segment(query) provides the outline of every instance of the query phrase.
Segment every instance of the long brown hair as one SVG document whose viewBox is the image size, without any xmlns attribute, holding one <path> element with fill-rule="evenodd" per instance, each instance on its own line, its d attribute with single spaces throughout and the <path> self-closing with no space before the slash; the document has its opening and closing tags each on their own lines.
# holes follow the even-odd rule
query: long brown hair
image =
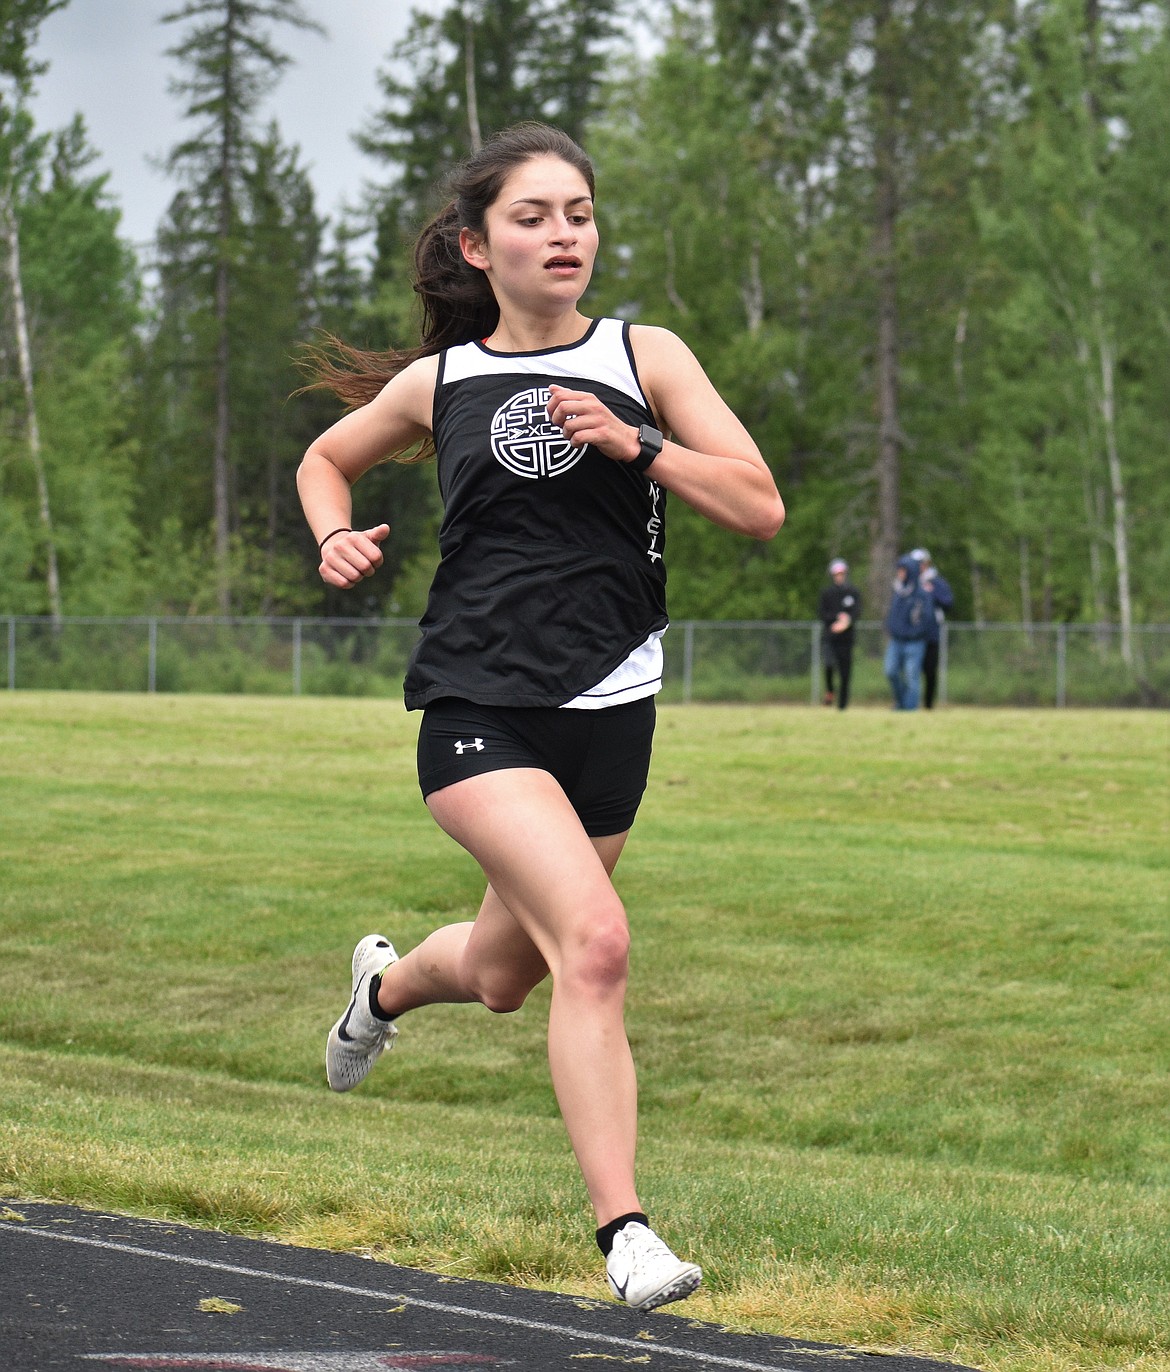
<svg viewBox="0 0 1170 1372">
<path fill-rule="evenodd" d="M 582 148 L 563 131 L 539 122 L 524 122 L 494 134 L 448 178 L 449 201 L 419 234 L 414 247 L 414 289 L 421 303 L 421 343 L 412 349 L 377 352 L 357 349 L 328 334 L 302 351 L 299 363 L 311 379 L 304 390 L 331 389 L 352 410 L 370 402 L 393 377 L 418 358 L 435 354 L 449 347 L 490 336 L 499 321 L 499 310 L 485 273 L 465 261 L 458 240 L 463 227 L 481 236 L 485 231 L 486 212 L 499 196 L 508 177 L 520 165 L 538 156 L 555 155 L 579 171 L 593 196 L 596 184 L 592 162 Z M 429 443 L 394 456 L 400 460 L 419 460 L 434 451 Z"/>
</svg>

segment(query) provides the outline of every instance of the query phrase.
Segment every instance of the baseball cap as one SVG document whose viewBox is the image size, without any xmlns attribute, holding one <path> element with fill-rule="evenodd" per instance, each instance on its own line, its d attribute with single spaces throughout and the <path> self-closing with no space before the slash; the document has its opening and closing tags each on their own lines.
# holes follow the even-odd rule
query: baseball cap
<svg viewBox="0 0 1170 1372">
<path fill-rule="evenodd" d="M 843 558 L 835 558 L 829 563 L 828 570 L 830 575 L 834 574 L 839 571 L 848 571 L 848 565 Z"/>
</svg>

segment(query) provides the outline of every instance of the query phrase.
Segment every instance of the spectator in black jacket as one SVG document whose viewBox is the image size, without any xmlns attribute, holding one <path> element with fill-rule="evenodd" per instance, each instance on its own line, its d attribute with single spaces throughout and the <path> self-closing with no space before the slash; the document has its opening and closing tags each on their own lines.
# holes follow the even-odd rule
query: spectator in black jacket
<svg viewBox="0 0 1170 1372">
<path fill-rule="evenodd" d="M 836 702 L 838 709 L 844 710 L 848 705 L 855 626 L 861 611 L 861 593 L 848 581 L 848 566 L 844 559 L 834 558 L 827 567 L 831 582 L 820 592 L 818 612 L 823 628 L 822 645 L 825 685 L 824 705 L 831 706 Z M 835 689 L 835 674 L 839 674 L 839 689 Z"/>
</svg>

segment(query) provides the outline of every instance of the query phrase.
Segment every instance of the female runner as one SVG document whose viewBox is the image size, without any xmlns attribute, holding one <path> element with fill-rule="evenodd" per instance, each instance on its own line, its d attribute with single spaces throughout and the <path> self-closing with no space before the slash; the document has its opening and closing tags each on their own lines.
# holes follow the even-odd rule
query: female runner
<svg viewBox="0 0 1170 1372">
<path fill-rule="evenodd" d="M 451 203 L 422 231 L 415 251 L 416 287 L 423 305 L 423 343 L 411 353 L 316 353 L 317 382 L 334 390 L 352 409 L 309 447 L 298 471 L 298 492 L 320 550 L 320 575 L 331 587 L 355 587 L 378 570 L 389 525 L 352 529 L 351 486 L 372 465 L 433 442 L 444 509 L 438 566 L 405 682 L 406 706 L 423 711 L 417 754 L 423 798 L 438 824 L 480 862 L 488 884 L 475 921 L 440 927 L 400 960 L 385 936 L 369 934 L 354 949 L 350 1004 L 327 1036 L 327 1077 L 333 1090 L 352 1090 L 394 1040 L 402 1014 L 434 1003 L 479 1002 L 494 1012 L 515 1012 L 546 975 L 553 978 L 547 1049 L 556 1097 L 596 1215 L 609 1285 L 617 1297 L 642 1310 L 689 1296 L 702 1279 L 699 1266 L 678 1258 L 652 1230 L 635 1189 L 636 1081 L 623 1021 L 630 937 L 626 913 L 610 881 L 646 785 L 665 630 L 665 491 L 719 525 L 763 541 L 779 532 L 785 513 L 768 466 L 687 347 L 669 330 L 586 317 L 579 309 L 598 249 L 592 164 L 576 142 L 549 126 L 525 123 L 493 137 L 453 177 Z"/>
</svg>

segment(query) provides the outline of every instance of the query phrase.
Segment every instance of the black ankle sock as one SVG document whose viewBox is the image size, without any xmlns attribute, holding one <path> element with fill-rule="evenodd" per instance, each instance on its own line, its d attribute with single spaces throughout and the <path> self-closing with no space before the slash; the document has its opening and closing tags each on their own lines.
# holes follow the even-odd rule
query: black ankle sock
<svg viewBox="0 0 1170 1372">
<path fill-rule="evenodd" d="M 632 1212 L 621 1216 L 596 1230 L 596 1237 L 598 1245 L 604 1256 L 608 1257 L 617 1233 L 629 1223 L 635 1221 L 649 1227 L 648 1217 L 642 1212 Z"/>
<path fill-rule="evenodd" d="M 382 976 L 378 974 L 371 978 L 369 992 L 369 1008 L 375 1019 L 384 1022 L 389 1022 L 396 1018 L 396 1015 L 389 1015 L 380 1008 L 377 1000 Z"/>
</svg>

